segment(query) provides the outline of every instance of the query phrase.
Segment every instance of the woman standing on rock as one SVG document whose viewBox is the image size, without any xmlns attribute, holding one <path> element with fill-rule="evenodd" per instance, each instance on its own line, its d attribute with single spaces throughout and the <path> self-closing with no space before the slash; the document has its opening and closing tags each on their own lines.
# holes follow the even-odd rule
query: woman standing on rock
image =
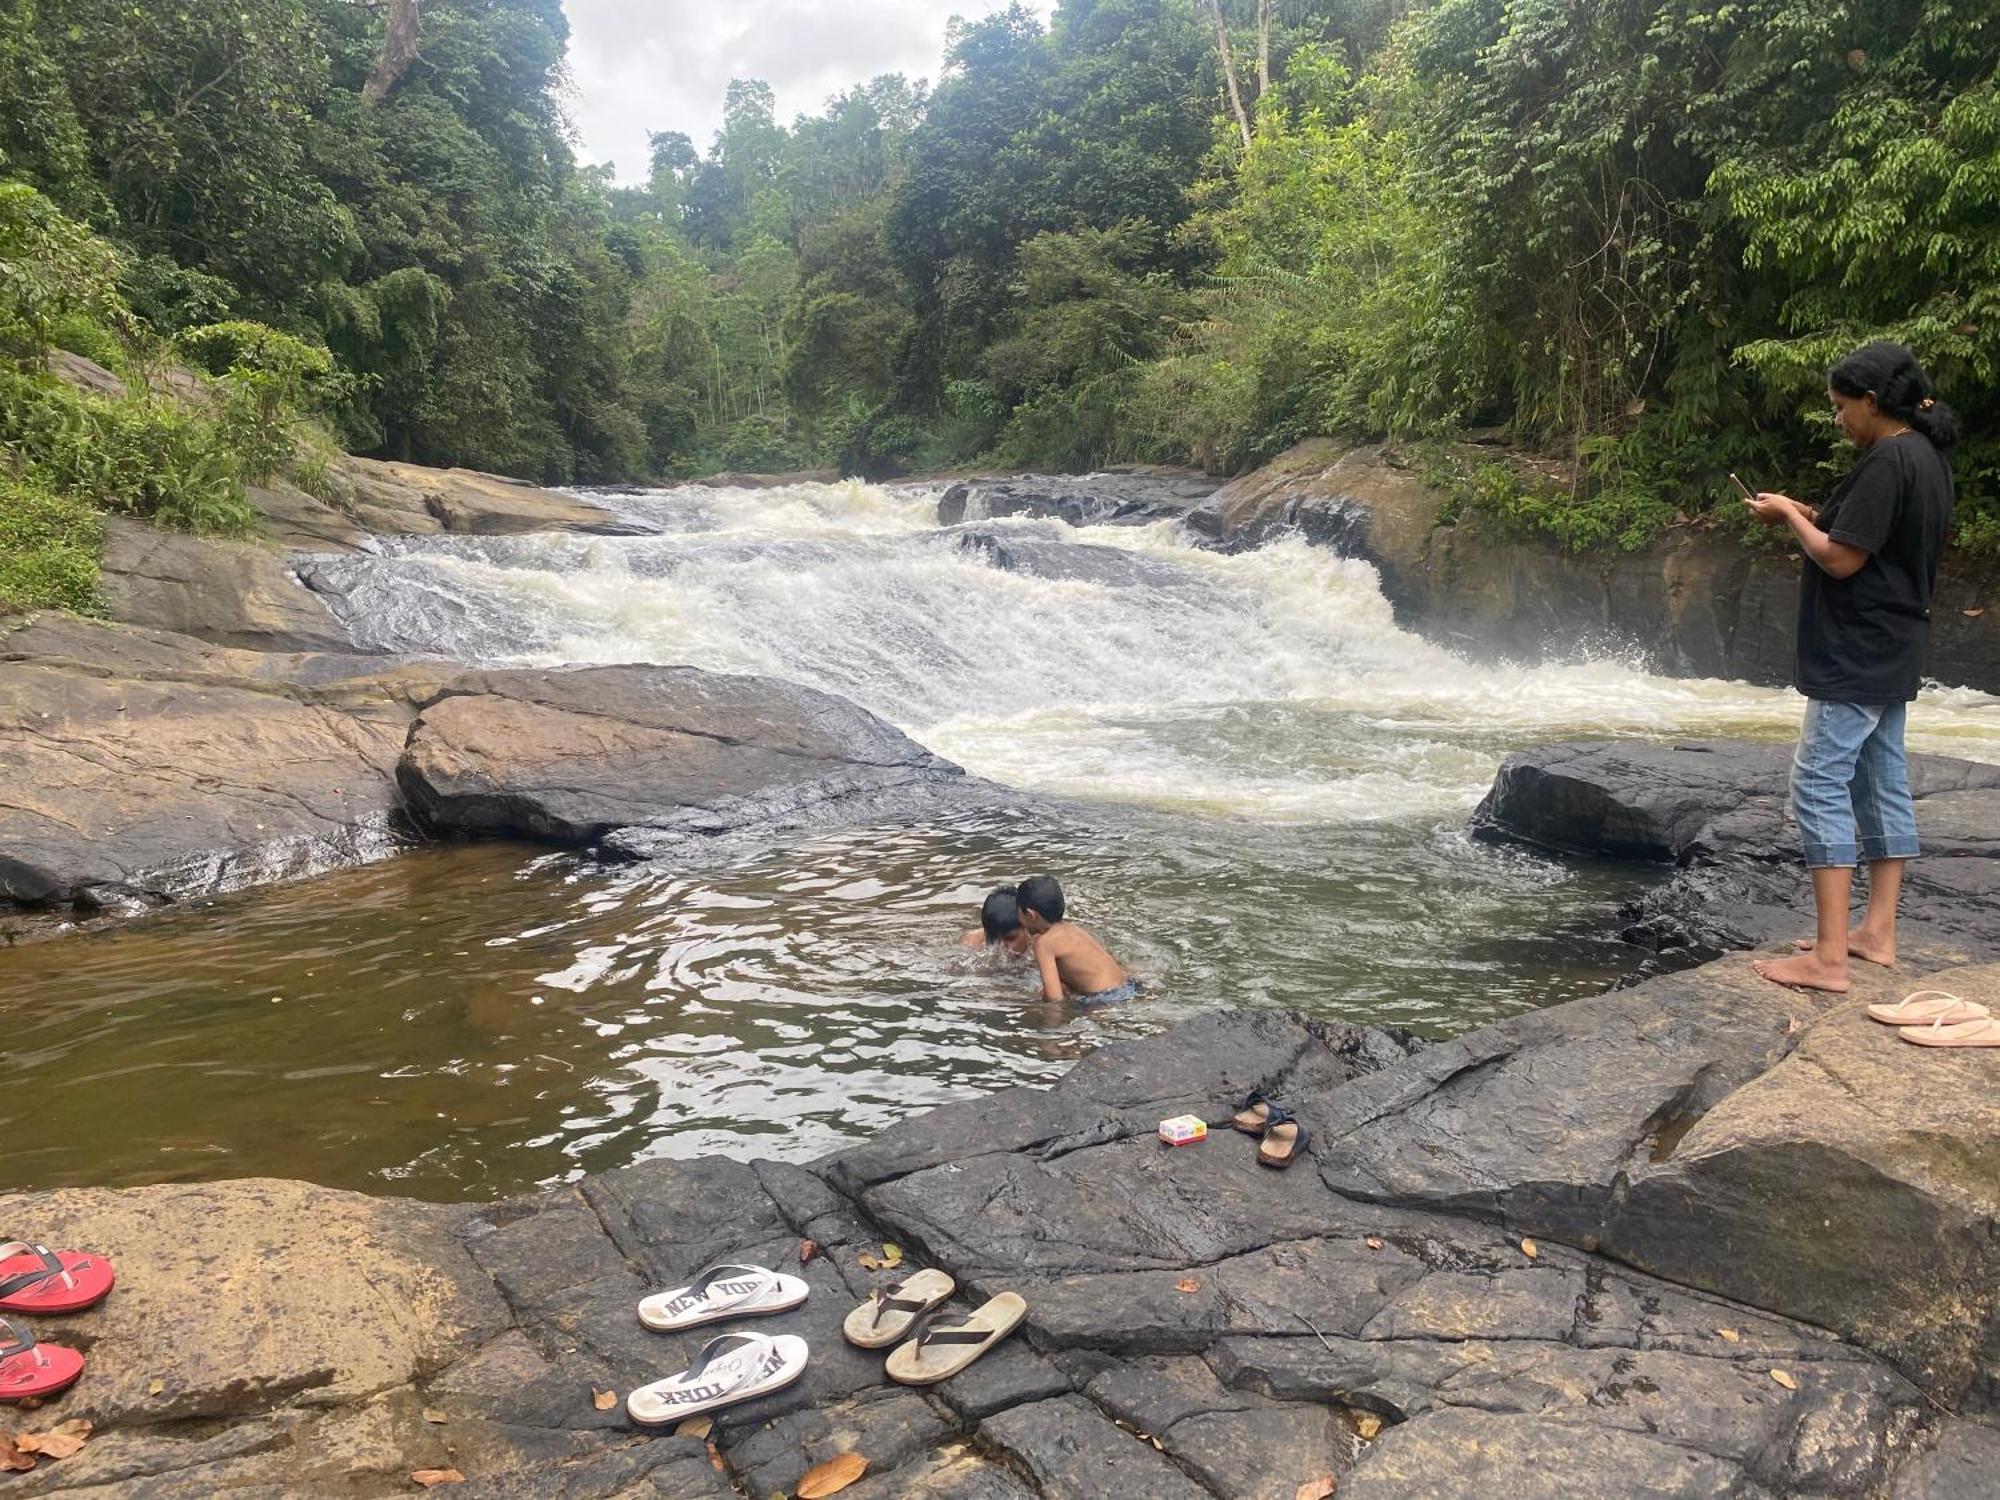
<svg viewBox="0 0 2000 1500">
<path fill-rule="evenodd" d="M 1956 415 L 1934 398 L 1931 381 L 1907 347 L 1876 341 L 1837 362 L 1827 377 L 1835 423 L 1863 456 L 1817 511 L 1781 494 L 1762 492 L 1746 502 L 1760 523 L 1790 527 L 1804 556 L 1794 685 L 1808 700 L 1791 781 L 1792 806 L 1801 831 L 1817 909 L 1817 937 L 1795 957 L 1757 962 L 1757 973 L 1779 984 L 1836 992 L 1850 989 L 1849 954 L 1884 965 L 1894 963 L 1896 909 L 1905 863 L 1919 851 L 1904 745 L 1906 704 L 1917 695 L 1929 630 L 1934 581 L 1955 498 L 1947 453 L 1959 437 Z M 1849 909 L 1854 866 L 1870 866 L 1866 917 L 1849 937 Z"/>
</svg>

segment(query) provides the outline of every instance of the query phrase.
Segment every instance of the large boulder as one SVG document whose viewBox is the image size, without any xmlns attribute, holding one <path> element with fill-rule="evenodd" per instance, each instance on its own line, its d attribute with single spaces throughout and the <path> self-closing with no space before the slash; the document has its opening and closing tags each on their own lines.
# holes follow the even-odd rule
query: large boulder
<svg viewBox="0 0 2000 1500">
<path fill-rule="evenodd" d="M 438 469 L 420 465 L 344 456 L 332 466 L 332 481 L 342 489 L 347 507 L 367 530 L 383 534 L 428 534 L 442 531 L 478 535 L 497 535 L 541 531 L 565 531 L 611 535 L 643 534 L 652 528 L 620 517 L 602 507 L 514 479 L 465 469 Z"/>
<path fill-rule="evenodd" d="M 0 898 L 29 905 L 101 905 L 189 896 L 352 862 L 392 846 L 398 799 L 394 775 L 411 710 L 389 694 L 355 693 L 345 680 L 388 664 L 370 658 L 255 658 L 266 667 L 289 659 L 291 674 L 237 675 L 232 669 L 251 653 L 215 652 L 166 635 L 67 622 L 10 632 L 0 672 L 0 783 L 11 789 L 0 811 Z"/>
<path fill-rule="evenodd" d="M 831 695 L 768 679 L 711 674 L 688 668 L 630 666 L 574 670 L 470 673 L 454 681 L 415 723 L 397 773 L 410 808 L 422 825 L 437 832 L 518 837 L 572 846 L 596 843 L 615 830 L 634 828 L 727 828 L 809 804 L 957 777 L 958 771 L 875 717 Z"/>
<path fill-rule="evenodd" d="M 1617 739 L 1556 744 L 1510 755 L 1474 817 L 1478 833 L 1573 854 L 1661 862 L 1679 867 L 1674 880 L 1635 902 L 1628 936 L 1652 946 L 1714 951 L 1758 945 L 1809 924 L 1806 876 L 1787 809 L 1790 746 L 1724 740 L 1667 745 Z M 1920 754 L 1910 760 L 1925 855 L 1907 873 L 1903 911 L 1905 944 L 1924 960 L 1942 964 L 2000 953 L 2000 767 Z"/>
<path fill-rule="evenodd" d="M 1132 470 L 1077 476 L 1026 476 L 961 481 L 949 487 L 938 503 L 938 522 L 943 526 L 1020 516 L 1059 520 L 1073 526 L 1145 524 L 1164 519 L 1180 519 L 1214 490 L 1214 481 L 1196 473 L 1168 470 Z"/>
<path fill-rule="evenodd" d="M 2000 1392 L 2000 1058 L 1991 1053 L 1916 1050 L 1854 1004 L 1842 1005 L 1802 1031 L 1785 1057 L 1701 1115 L 1671 1146 L 1631 1165 L 1624 1194 L 1601 1231 L 1605 1248 L 1625 1261 L 1679 1282 L 1812 1321 L 1888 1355 L 1918 1383 L 1949 1398 L 1984 1383 L 1989 1399 Z M 2000 965 L 1944 971 L 1924 981 L 2000 1011 Z"/>
<path fill-rule="evenodd" d="M 319 599 L 296 581 L 282 553 L 261 545 L 196 538 L 113 516 L 105 521 L 101 589 L 108 617 L 121 623 L 192 636 L 224 645 L 271 651 L 346 651 L 352 639 Z"/>
</svg>

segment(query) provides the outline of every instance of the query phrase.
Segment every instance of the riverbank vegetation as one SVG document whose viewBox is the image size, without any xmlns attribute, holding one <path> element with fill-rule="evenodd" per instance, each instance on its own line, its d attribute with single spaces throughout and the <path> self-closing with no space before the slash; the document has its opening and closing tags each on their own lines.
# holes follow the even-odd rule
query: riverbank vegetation
<svg viewBox="0 0 2000 1500">
<path fill-rule="evenodd" d="M 1157 460 L 1235 472 L 1312 433 L 1423 442 L 1478 429 L 1560 462 L 1569 488 L 1523 495 L 1478 475 L 1457 487 L 1465 502 L 1577 545 L 1638 545 L 1680 514 L 1727 508 L 1726 473 L 1815 493 L 1837 461 L 1821 380 L 1834 354 L 1871 335 L 1910 341 L 1966 416 L 1961 543 L 1999 551 L 2000 357 L 2000 13 L 1970 0 L 1516 3 L 1478 0 L 1062 0 L 1046 24 L 1021 5 L 954 28 L 937 87 L 878 77 L 785 124 L 764 84 L 732 84 L 721 129 L 708 144 L 663 128 L 642 185 L 578 164 L 561 108 L 566 21 L 556 0 L 183 0 L 172 8 L 88 0 L 0 0 L 0 167 L 115 249 L 117 301 L 156 340 L 255 321 L 291 338 L 289 382 L 306 382 L 339 440 L 355 450 L 559 482 L 835 464 L 869 474 L 974 462 L 1064 469 Z M 72 320 L 51 337 L 88 342 L 104 321 Z"/>
</svg>

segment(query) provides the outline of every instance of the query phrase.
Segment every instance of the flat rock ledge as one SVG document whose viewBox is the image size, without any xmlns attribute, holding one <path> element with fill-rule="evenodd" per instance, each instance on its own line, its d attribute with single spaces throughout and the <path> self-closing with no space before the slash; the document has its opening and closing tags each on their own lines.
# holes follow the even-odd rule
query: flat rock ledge
<svg viewBox="0 0 2000 1500">
<path fill-rule="evenodd" d="M 1508 756 L 1474 821 L 1485 837 L 1518 841 L 1569 854 L 1654 862 L 1676 867 L 1675 878 L 1627 909 L 1624 937 L 1661 952 L 1703 957 L 1798 936 L 1810 929 L 1810 903 L 1796 827 L 1787 814 L 1790 745 L 1710 740 L 1670 745 L 1614 740 L 1562 743 Z M 2000 767 L 1922 754 L 1910 758 L 1924 856 L 1908 867 L 1901 910 L 1904 957 L 1932 965 L 2000 956 Z"/>
<path fill-rule="evenodd" d="M 949 1105 L 809 1166 L 712 1158 L 651 1162 L 496 1206 L 435 1206 L 262 1181 L 0 1198 L 10 1227 L 116 1257 L 121 1287 L 104 1307 L 39 1329 L 88 1352 L 84 1383 L 14 1427 L 88 1416 L 99 1429 L 82 1453 L 0 1481 L 10 1494 L 387 1496 L 412 1492 L 411 1471 L 455 1467 L 475 1497 L 789 1497 L 809 1467 L 850 1451 L 868 1460 L 852 1498 L 1286 1500 L 1326 1477 L 1344 1500 L 1878 1497 L 1882 1500 L 1990 1500 L 2000 1464 L 2000 1078 L 1993 1055 L 1917 1053 L 1860 1012 L 1888 983 L 1840 1002 L 1757 985 L 1732 963 L 1530 1015 L 1421 1051 L 1399 1037 L 1268 1012 L 1216 1014 L 1089 1056 L 1058 1084 Z M 811 1300 L 757 1326 L 806 1336 L 812 1364 L 797 1386 L 719 1416 L 707 1438 L 638 1432 L 593 1400 L 682 1367 L 701 1338 L 647 1333 L 633 1304 L 712 1262 L 745 1258 L 802 1274 Z M 1012 1288 L 1029 1301 L 1025 1330 L 964 1374 L 922 1393 L 897 1386 L 837 1332 L 846 1310 L 895 1276 L 860 1263 L 886 1241 L 959 1280 L 961 1304 Z M 1313 1124 L 1309 1156 L 1289 1173 L 1262 1171 L 1226 1119 L 1247 1089 L 1273 1090 Z M 1203 1145 L 1169 1150 L 1153 1137 L 1158 1118 L 1190 1109 L 1216 1127 Z M 2000 1004 L 2000 967 L 1926 977 Z"/>
<path fill-rule="evenodd" d="M 974 790 L 959 770 L 842 699 L 772 680 L 650 665 L 549 671 L 472 671 L 448 662 L 324 651 L 250 652 L 177 635 L 51 615 L 0 623 L 0 903 L 92 910 L 150 904 L 314 872 L 387 853 L 413 837 L 503 837 L 642 858 L 729 833 L 807 828 L 914 813 Z"/>
</svg>

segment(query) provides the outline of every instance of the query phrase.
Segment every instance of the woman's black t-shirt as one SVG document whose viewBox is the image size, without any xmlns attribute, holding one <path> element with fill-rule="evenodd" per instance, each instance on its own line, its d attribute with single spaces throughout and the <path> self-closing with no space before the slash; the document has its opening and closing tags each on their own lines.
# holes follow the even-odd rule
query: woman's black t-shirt
<svg viewBox="0 0 2000 1500">
<path fill-rule="evenodd" d="M 1809 560 L 1804 565 L 1799 607 L 1795 685 L 1807 698 L 1880 706 L 1915 698 L 1920 683 L 1936 572 L 1955 499 L 1949 464 L 1927 438 L 1913 431 L 1877 440 L 1820 510 L 1817 524 L 1831 538 L 1869 552 L 1868 560 L 1848 579 L 1834 579 Z"/>
</svg>

